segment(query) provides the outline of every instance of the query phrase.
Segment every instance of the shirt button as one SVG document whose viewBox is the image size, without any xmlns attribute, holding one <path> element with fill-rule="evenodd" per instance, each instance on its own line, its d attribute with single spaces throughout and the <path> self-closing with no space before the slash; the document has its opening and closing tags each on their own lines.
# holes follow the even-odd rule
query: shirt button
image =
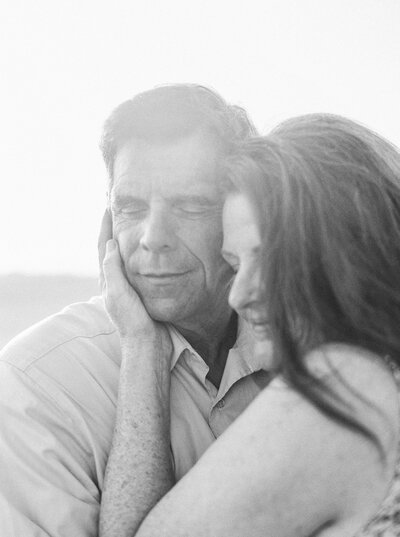
<svg viewBox="0 0 400 537">
<path fill-rule="evenodd" d="M 224 399 L 222 399 L 217 403 L 216 407 L 217 405 L 217 408 L 221 409 L 222 408 L 225 406 L 225 402 Z"/>
</svg>

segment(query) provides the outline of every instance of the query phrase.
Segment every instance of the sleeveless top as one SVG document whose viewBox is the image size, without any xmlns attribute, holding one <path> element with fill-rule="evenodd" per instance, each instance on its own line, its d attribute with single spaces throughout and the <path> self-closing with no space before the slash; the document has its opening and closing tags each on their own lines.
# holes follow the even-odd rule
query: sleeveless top
<svg viewBox="0 0 400 537">
<path fill-rule="evenodd" d="M 397 455 L 397 461 L 395 471 L 390 488 L 379 510 L 363 529 L 357 532 L 354 537 L 400 537 L 400 446 L 398 446 Z M 400 406 L 400 366 L 388 357 L 385 357 L 385 361 L 391 369 L 398 388 L 398 397 Z"/>
</svg>

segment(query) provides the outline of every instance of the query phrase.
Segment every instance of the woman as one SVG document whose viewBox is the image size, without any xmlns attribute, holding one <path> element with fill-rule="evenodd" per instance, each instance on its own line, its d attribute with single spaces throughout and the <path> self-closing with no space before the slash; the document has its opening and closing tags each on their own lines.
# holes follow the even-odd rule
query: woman
<svg viewBox="0 0 400 537">
<path fill-rule="evenodd" d="M 393 496 L 396 492 L 395 468 L 397 457 L 399 413 L 395 372 L 400 356 L 400 155 L 394 147 L 368 130 L 344 118 L 317 114 L 286 121 L 265 138 L 256 138 L 236 148 L 227 166 L 227 197 L 223 212 L 224 232 L 223 256 L 236 272 L 230 295 L 231 306 L 254 327 L 255 352 L 263 352 L 266 339 L 272 339 L 275 351 L 274 378 L 226 432 L 208 450 L 187 475 L 173 487 L 166 445 L 156 440 L 155 453 L 162 476 L 141 513 L 135 513 L 134 520 L 117 519 L 112 533 L 103 522 L 102 535 L 173 536 L 211 536 L 332 537 L 390 535 L 397 533 L 389 514 L 394 512 Z M 158 358 L 162 347 L 168 356 L 168 340 L 164 327 L 152 323 L 143 311 L 138 322 L 144 332 L 143 345 L 153 344 L 156 364 L 169 363 Z M 120 330 L 129 355 L 129 327 L 117 298 L 118 290 L 110 285 L 106 297 L 110 313 Z M 112 469 L 105 481 L 112 484 L 102 506 L 103 520 L 117 512 L 124 486 L 114 487 Z M 165 367 L 157 380 L 162 413 L 151 407 L 155 419 L 167 419 L 168 377 Z M 107 282 L 118 263 L 118 250 L 115 246 L 106 256 L 105 275 Z M 110 463 L 117 459 L 119 440 L 125 431 L 116 430 Z"/>
</svg>

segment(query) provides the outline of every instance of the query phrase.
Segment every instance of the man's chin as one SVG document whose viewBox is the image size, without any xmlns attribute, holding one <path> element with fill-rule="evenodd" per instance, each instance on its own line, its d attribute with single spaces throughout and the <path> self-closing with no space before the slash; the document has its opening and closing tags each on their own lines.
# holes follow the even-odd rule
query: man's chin
<svg viewBox="0 0 400 537">
<path fill-rule="evenodd" d="M 179 305 L 176 300 L 171 298 L 155 299 L 147 298 L 142 300 L 148 313 L 152 319 L 161 322 L 175 323 L 182 315 L 182 305 Z"/>
</svg>

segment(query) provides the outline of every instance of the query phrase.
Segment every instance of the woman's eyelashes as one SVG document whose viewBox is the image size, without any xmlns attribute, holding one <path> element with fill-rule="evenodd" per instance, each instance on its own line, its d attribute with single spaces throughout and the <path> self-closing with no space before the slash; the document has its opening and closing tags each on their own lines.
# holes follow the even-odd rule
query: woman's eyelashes
<svg viewBox="0 0 400 537">
<path fill-rule="evenodd" d="M 227 283 L 227 289 L 230 291 L 232 287 L 237 273 L 240 265 L 238 260 L 235 256 L 228 252 L 222 249 L 221 254 L 223 258 L 227 263 L 230 267 L 232 271 L 232 274 Z"/>
<path fill-rule="evenodd" d="M 240 262 L 239 257 L 234 254 L 228 251 L 223 249 L 221 252 L 221 254 L 223 258 L 231 267 L 231 268 L 237 272 Z"/>
</svg>

